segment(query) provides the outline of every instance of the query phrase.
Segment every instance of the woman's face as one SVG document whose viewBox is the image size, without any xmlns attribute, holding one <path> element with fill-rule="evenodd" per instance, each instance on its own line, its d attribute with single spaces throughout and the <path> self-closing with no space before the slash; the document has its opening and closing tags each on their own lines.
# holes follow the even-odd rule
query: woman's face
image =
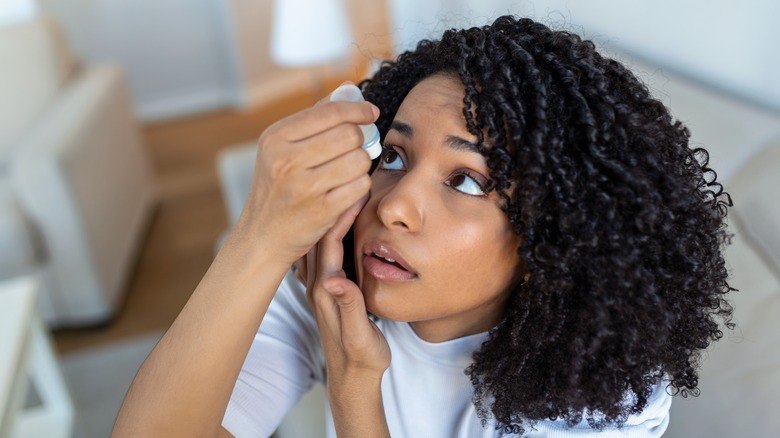
<svg viewBox="0 0 780 438">
<path fill-rule="evenodd" d="M 474 149 L 475 137 L 468 132 L 462 112 L 464 88 L 456 78 L 437 74 L 424 80 L 412 89 L 402 103 L 385 140 L 386 151 L 372 177 L 371 198 L 355 221 L 355 246 L 358 276 L 368 311 L 382 318 L 410 322 L 417 335 L 430 342 L 439 342 L 489 330 L 500 321 L 505 303 L 512 288 L 520 279 L 520 259 L 516 251 L 522 239 L 513 232 L 506 216 L 500 209 L 497 193 L 485 194 L 481 188 L 487 184 L 489 173 L 485 158 Z"/>
</svg>

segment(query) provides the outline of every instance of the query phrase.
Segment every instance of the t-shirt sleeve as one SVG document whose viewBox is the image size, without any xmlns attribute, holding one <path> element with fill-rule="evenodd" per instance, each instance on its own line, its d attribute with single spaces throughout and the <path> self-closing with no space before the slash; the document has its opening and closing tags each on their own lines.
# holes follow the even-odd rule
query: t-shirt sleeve
<svg viewBox="0 0 780 438">
<path fill-rule="evenodd" d="M 569 429 L 563 420 L 559 420 L 548 422 L 541 422 L 537 428 L 541 432 L 539 436 L 544 436 L 548 438 L 568 438 L 590 436 L 601 438 L 654 438 L 661 437 L 669 424 L 669 411 L 673 397 L 666 390 L 666 382 L 659 382 L 655 387 L 644 410 L 640 414 L 630 415 L 621 428 L 607 426 L 602 430 L 593 429 L 585 420 Z"/>
<path fill-rule="evenodd" d="M 266 437 L 272 434 L 287 413 L 312 386 L 315 381 L 324 382 L 325 362 L 316 324 L 307 301 L 304 286 L 297 280 L 292 272 L 287 272 L 271 304 L 255 337 L 237 380 L 222 423 L 223 427 L 236 437 Z"/>
</svg>

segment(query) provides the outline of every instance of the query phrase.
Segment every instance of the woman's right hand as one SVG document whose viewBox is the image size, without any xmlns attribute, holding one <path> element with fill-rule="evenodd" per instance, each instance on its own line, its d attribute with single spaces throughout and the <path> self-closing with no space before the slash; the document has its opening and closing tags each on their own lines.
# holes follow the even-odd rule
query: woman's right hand
<svg viewBox="0 0 780 438">
<path fill-rule="evenodd" d="M 371 161 L 367 153 L 361 149 L 364 137 L 357 125 L 373 123 L 379 115 L 378 107 L 366 102 L 330 102 L 324 99 L 314 106 L 281 120 L 268 128 L 260 137 L 252 186 L 244 209 L 232 236 L 250 244 L 272 248 L 280 259 L 291 264 L 307 253 L 312 246 L 333 226 L 340 215 L 369 192 L 370 185 L 369 170 Z"/>
<path fill-rule="evenodd" d="M 117 418 L 114 436 L 170 436 L 172 432 L 181 436 L 216 436 L 247 353 L 274 295 L 290 265 L 309 251 L 334 224 L 340 215 L 368 193 L 370 160 L 367 153 L 361 149 L 362 134 L 357 125 L 374 122 L 379 110 L 365 102 L 321 102 L 313 107 L 286 118 L 268 128 L 260 137 L 252 186 L 244 209 L 235 228 L 181 312 L 139 370 Z"/>
</svg>

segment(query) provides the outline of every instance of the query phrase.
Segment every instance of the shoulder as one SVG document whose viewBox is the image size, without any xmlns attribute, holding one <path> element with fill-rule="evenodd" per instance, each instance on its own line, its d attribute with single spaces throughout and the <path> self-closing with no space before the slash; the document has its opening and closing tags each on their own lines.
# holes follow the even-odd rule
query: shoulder
<svg viewBox="0 0 780 438">
<path fill-rule="evenodd" d="M 668 381 L 663 381 L 656 384 L 645 408 L 639 413 L 630 415 L 620 427 L 607 425 L 598 435 L 607 438 L 613 437 L 630 438 L 648 438 L 661 437 L 668 427 L 669 421 L 669 412 L 672 401 L 672 397 L 667 390 Z M 560 419 L 552 421 L 540 421 L 535 425 L 536 431 L 542 436 L 553 435 L 557 437 L 568 437 L 589 436 L 596 432 L 585 419 L 571 428 L 565 425 L 565 421 Z M 626 397 L 626 403 L 631 402 L 631 397 Z M 594 418 L 598 421 L 598 414 Z M 532 433 L 530 436 L 537 436 Z"/>
</svg>

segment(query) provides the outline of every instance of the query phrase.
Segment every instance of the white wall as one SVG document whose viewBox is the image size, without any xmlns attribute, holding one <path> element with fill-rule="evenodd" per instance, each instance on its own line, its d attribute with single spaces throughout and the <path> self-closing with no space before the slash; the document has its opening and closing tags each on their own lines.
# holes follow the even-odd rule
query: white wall
<svg viewBox="0 0 780 438">
<path fill-rule="evenodd" d="M 230 37 L 221 22 L 223 2 L 218 0 L 39 0 L 42 10 L 57 19 L 64 27 L 72 50 L 81 58 L 89 62 L 102 61 L 117 62 L 125 70 L 139 115 L 146 120 L 156 120 L 228 105 L 236 99 L 237 79 L 233 71 L 234 65 L 229 58 Z"/>
<path fill-rule="evenodd" d="M 614 47 L 657 65 L 663 66 L 761 105 L 780 111 L 780 50 L 777 46 L 780 39 L 780 1 L 774 0 L 629 0 L 523 0 L 431 0 L 424 3 L 417 0 L 391 0 L 392 27 L 397 32 L 396 47 L 400 50 L 410 48 L 421 37 L 437 34 L 449 27 L 469 24 L 480 25 L 488 22 L 497 15 L 509 13 L 533 17 L 556 28 L 572 30 L 605 45 Z"/>
<path fill-rule="evenodd" d="M 53 15 L 63 24 L 75 52 L 87 61 L 106 60 L 117 62 L 125 68 L 141 117 L 149 121 L 224 106 L 250 106 L 269 96 L 282 93 L 310 79 L 302 70 L 282 71 L 270 62 L 267 48 L 272 0 L 38 0 L 43 10 Z M 772 21 L 780 17 L 780 0 L 687 0 L 683 2 L 672 0 L 387 0 L 397 50 L 409 48 L 421 38 L 439 34 L 448 27 L 487 23 L 498 15 L 508 13 L 530 16 L 558 28 L 566 28 L 655 64 L 662 66 L 780 112 L 780 52 L 775 45 L 780 39 L 780 27 Z M 346 0 L 355 21 L 366 30 L 357 33 L 359 51 L 372 44 L 365 37 L 372 29 L 375 12 L 364 13 L 386 1 Z M 372 32 L 383 38 L 383 30 Z M 4 2 L 25 2 L 21 0 L 0 0 Z"/>
<path fill-rule="evenodd" d="M 39 0 L 43 10 L 63 25 L 71 47 L 78 56 L 88 62 L 105 61 L 115 62 L 124 67 L 140 117 L 149 122 L 227 106 L 241 108 L 263 104 L 285 94 L 314 84 L 316 75 L 340 75 L 360 68 L 369 54 L 382 53 L 386 56 L 391 49 L 385 50 L 386 24 L 383 15 L 377 13 L 385 1 L 344 0 L 349 9 L 357 44 L 350 60 L 342 65 L 305 69 L 283 69 L 274 65 L 269 56 L 269 32 L 274 0 Z"/>
<path fill-rule="evenodd" d="M 27 21 L 37 16 L 38 12 L 38 7 L 35 0 L 0 0 L 0 26 L 12 24 Z"/>
</svg>

